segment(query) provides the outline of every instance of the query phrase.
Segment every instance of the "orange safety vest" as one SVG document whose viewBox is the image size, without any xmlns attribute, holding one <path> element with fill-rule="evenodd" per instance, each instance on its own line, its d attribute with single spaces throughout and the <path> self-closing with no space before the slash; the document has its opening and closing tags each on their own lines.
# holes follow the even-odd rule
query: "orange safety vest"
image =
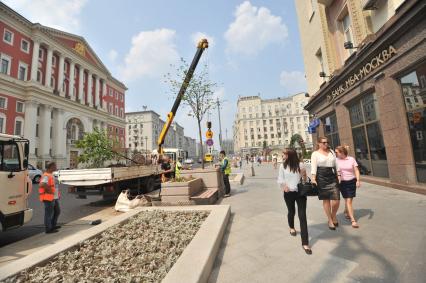
<svg viewBox="0 0 426 283">
<path fill-rule="evenodd" d="M 43 174 L 39 184 L 41 184 L 42 181 L 44 176 L 47 176 L 48 178 L 48 182 L 47 184 L 49 188 L 50 186 L 50 192 L 45 192 L 45 189 L 39 185 L 39 197 L 40 201 L 52 201 L 54 200 L 55 184 L 53 175 L 46 172 Z"/>
</svg>

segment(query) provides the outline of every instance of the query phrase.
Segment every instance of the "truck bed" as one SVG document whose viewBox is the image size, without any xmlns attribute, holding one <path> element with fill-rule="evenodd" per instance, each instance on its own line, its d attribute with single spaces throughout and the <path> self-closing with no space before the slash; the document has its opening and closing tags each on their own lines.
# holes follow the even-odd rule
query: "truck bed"
<svg viewBox="0 0 426 283">
<path fill-rule="evenodd" d="M 145 166 L 117 167 L 106 168 L 84 169 L 58 170 L 58 179 L 60 183 L 73 186 L 93 186 L 121 181 L 125 180 L 138 178 L 158 174 L 157 166 L 153 165 L 149 165 Z"/>
</svg>

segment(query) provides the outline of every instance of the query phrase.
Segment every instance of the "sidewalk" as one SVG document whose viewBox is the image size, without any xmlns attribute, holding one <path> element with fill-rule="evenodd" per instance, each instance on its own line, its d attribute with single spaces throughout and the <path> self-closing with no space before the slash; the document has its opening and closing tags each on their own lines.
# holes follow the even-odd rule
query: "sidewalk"
<svg viewBox="0 0 426 283">
<path fill-rule="evenodd" d="M 350 226 L 350 222 L 344 219 L 342 201 L 338 216 L 340 227 L 335 231 L 329 230 L 321 202 L 315 197 L 308 197 L 307 213 L 309 234 L 313 255 L 306 255 L 301 246 L 300 233 L 295 237 L 290 237 L 286 217 L 287 210 L 276 182 L 277 171 L 269 163 L 259 167 L 255 166 L 256 176 L 252 178 L 248 167 L 244 167 L 246 177 L 244 185 L 232 187 L 232 196 L 223 200 L 221 204 L 230 204 L 232 212 L 231 219 L 212 272 L 209 282 L 368 282 L 422 282 L 426 276 L 426 196 L 364 183 L 357 193 L 357 197 L 354 201 L 355 212 L 360 228 L 355 230 Z M 300 231 L 297 215 L 295 222 L 296 230 Z"/>
</svg>

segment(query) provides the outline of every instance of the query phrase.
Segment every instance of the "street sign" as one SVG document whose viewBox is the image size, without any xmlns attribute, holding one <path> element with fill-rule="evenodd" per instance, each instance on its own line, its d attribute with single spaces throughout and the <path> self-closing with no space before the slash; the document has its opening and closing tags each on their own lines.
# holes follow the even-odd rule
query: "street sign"
<svg viewBox="0 0 426 283">
<path fill-rule="evenodd" d="M 214 144 L 213 139 L 209 138 L 211 139 L 207 139 L 206 143 L 208 146 L 212 146 Z"/>
<path fill-rule="evenodd" d="M 207 129 L 206 135 L 207 140 L 208 139 L 212 139 L 213 137 L 213 133 L 210 129 L 208 131 Z"/>
</svg>

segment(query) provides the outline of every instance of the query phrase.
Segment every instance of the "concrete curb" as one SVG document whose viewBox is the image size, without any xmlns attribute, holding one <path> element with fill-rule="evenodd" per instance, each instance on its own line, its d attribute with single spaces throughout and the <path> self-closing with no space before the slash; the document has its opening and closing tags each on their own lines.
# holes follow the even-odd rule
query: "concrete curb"
<svg viewBox="0 0 426 283">
<path fill-rule="evenodd" d="M 44 264 L 57 255 L 63 252 L 74 248 L 86 240 L 93 238 L 107 229 L 113 226 L 123 222 L 142 211 L 158 210 L 171 211 L 210 211 L 210 214 L 202 225 L 200 229 L 169 272 L 171 272 L 176 269 L 173 274 L 178 275 L 182 274 L 182 279 L 174 277 L 175 279 L 165 282 L 207 282 L 209 276 L 213 265 L 227 224 L 229 219 L 230 209 L 229 205 L 208 205 L 204 206 L 178 207 L 140 207 L 123 214 L 117 216 L 99 225 L 70 236 L 54 244 L 15 261 L 0 268 L 0 282 L 8 278 L 17 274 L 23 270 L 32 268 L 36 266 Z M 190 275 L 191 280 L 186 279 Z M 184 257 L 187 253 L 189 256 Z M 169 274 L 165 277 L 169 278 Z"/>
<path fill-rule="evenodd" d="M 60 253 L 71 249 L 88 239 L 95 237 L 100 233 L 113 226 L 120 223 L 137 214 L 143 209 L 139 208 L 117 216 L 105 222 L 86 230 L 81 231 L 75 234 L 65 238 L 54 244 L 45 248 L 39 250 L 29 255 L 5 265 L 0 268 L 0 281 L 2 281 L 17 274 L 23 270 L 31 268 L 44 263 Z"/>
<path fill-rule="evenodd" d="M 230 217 L 231 210 L 229 205 L 216 205 L 212 206 L 195 206 L 196 210 L 210 210 L 210 214 L 204 222 L 197 233 L 163 280 L 162 283 L 198 283 L 207 282 L 211 273 L 221 243 Z"/>
</svg>

